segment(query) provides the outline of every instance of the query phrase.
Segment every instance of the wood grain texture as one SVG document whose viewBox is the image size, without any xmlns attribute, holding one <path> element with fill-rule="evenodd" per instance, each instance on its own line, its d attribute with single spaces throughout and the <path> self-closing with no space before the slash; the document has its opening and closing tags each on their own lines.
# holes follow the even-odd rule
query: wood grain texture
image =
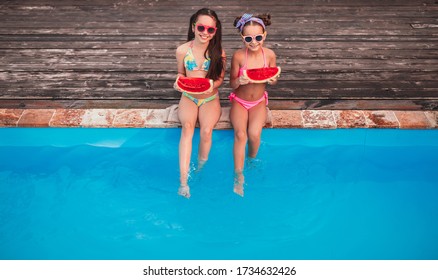
<svg viewBox="0 0 438 280">
<path fill-rule="evenodd" d="M 178 103 L 180 96 L 172 87 L 176 74 L 175 50 L 177 46 L 185 41 L 189 16 L 201 7 L 209 7 L 217 12 L 223 24 L 223 45 L 228 57 L 226 78 L 220 90 L 222 106 L 228 106 L 230 58 L 234 50 L 243 46 L 232 24 L 234 18 L 244 12 L 272 13 L 272 25 L 268 29 L 266 45 L 276 52 L 278 65 L 282 67 L 282 75 L 278 84 L 268 88 L 271 109 L 350 109 L 438 110 L 438 2 L 433 0 L 398 0 L 390 1 L 370 0 L 366 1 L 352 0 L 242 1 L 227 1 L 126 0 L 7 0 L 0 2 L 0 108 L 162 108 Z"/>
</svg>

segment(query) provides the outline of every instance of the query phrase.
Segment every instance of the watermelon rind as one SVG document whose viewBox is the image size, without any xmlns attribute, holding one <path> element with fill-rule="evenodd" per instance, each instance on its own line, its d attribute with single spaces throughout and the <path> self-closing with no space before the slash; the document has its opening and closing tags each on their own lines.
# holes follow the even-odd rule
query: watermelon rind
<svg viewBox="0 0 438 280">
<path fill-rule="evenodd" d="M 273 78 L 275 78 L 279 76 L 281 72 L 281 68 L 278 66 L 276 67 L 271 67 L 257 68 L 245 70 L 243 71 L 243 75 L 249 79 L 252 83 L 265 83 L 269 80 Z M 250 75 L 248 75 L 247 71 L 263 71 L 267 69 L 267 68 L 271 69 L 273 68 L 277 68 L 278 72 L 274 75 L 267 77 L 263 79 L 257 79 L 254 77 L 250 77 Z"/>
<path fill-rule="evenodd" d="M 185 92 L 192 95 L 201 94 L 206 94 L 204 93 L 210 92 L 213 87 L 213 80 L 207 78 L 193 77 L 187 77 L 179 76 L 176 82 L 176 85 L 177 89 L 181 92 Z M 198 88 L 191 88 L 187 85 L 183 84 L 184 80 L 189 81 L 187 80 L 203 82 L 206 85 L 205 81 L 209 81 L 208 82 L 208 87 L 202 88 L 201 90 Z"/>
</svg>

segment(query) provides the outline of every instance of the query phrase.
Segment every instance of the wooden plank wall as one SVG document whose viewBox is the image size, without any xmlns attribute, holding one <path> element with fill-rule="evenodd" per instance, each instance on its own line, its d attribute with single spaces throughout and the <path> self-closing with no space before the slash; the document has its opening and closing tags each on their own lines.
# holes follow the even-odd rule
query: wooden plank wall
<svg viewBox="0 0 438 280">
<path fill-rule="evenodd" d="M 438 108 L 438 0 L 395 0 L 391 1 L 369 0 L 364 1 L 352 0 L 241 1 L 157 0 L 7 0 L 0 2 L 0 108 L 161 108 L 178 103 L 180 94 L 172 88 L 176 73 L 175 48 L 186 40 L 189 16 L 202 7 L 209 7 L 217 12 L 223 24 L 223 45 L 228 57 L 242 44 L 232 24 L 234 18 L 244 12 L 271 12 L 273 25 L 268 28 L 267 46 L 275 50 L 283 73 L 278 84 L 270 88 L 270 109 L 396 109 L 433 110 Z M 230 91 L 228 74 L 221 90 L 222 105 L 228 106 L 227 96 Z"/>
</svg>

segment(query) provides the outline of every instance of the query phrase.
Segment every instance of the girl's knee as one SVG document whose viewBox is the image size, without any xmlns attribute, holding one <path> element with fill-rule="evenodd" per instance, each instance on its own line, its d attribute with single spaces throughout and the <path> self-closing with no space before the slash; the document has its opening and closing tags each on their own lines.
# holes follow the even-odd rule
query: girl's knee
<svg viewBox="0 0 438 280">
<path fill-rule="evenodd" d="M 182 136 L 189 136 L 193 135 L 195 127 L 196 126 L 192 123 L 188 122 L 182 124 Z"/>
<path fill-rule="evenodd" d="M 259 142 L 261 137 L 261 130 L 250 130 L 249 132 L 248 130 L 248 135 L 249 141 L 255 143 L 255 142 Z"/>
<path fill-rule="evenodd" d="M 248 137 L 246 132 L 241 130 L 239 130 L 234 132 L 235 141 L 247 141 L 247 137 Z"/>
<path fill-rule="evenodd" d="M 213 129 L 212 127 L 204 127 L 200 129 L 200 137 L 203 139 L 211 139 L 212 135 Z"/>
<path fill-rule="evenodd" d="M 182 123 L 182 129 L 184 130 L 188 130 L 188 131 L 196 129 L 195 128 L 195 124 L 194 124 L 190 122 L 184 122 L 186 123 Z"/>
</svg>

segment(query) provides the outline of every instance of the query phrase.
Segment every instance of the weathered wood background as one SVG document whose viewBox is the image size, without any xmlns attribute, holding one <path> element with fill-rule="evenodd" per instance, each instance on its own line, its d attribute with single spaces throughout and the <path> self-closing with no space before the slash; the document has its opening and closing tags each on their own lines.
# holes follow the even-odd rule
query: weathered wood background
<svg viewBox="0 0 438 280">
<path fill-rule="evenodd" d="M 299 0 L 295 1 L 273 0 L 240 1 L 158 0 L 2 0 L 0 4 L 0 108 L 90 108 L 163 108 L 177 103 L 181 95 L 172 88 L 176 73 L 175 48 L 186 40 L 189 16 L 202 7 L 209 7 L 217 12 L 223 24 L 223 45 L 229 59 L 234 49 L 241 47 L 241 40 L 232 25 L 234 18 L 244 12 L 270 12 L 273 24 L 268 29 L 267 46 L 274 49 L 283 72 L 279 84 L 270 88 L 270 109 L 302 109 L 309 108 L 332 109 L 438 109 L 438 0 L 394 0 L 390 1 L 372 0 Z M 228 106 L 227 97 L 230 91 L 228 74 L 221 90 L 222 105 Z"/>
</svg>

